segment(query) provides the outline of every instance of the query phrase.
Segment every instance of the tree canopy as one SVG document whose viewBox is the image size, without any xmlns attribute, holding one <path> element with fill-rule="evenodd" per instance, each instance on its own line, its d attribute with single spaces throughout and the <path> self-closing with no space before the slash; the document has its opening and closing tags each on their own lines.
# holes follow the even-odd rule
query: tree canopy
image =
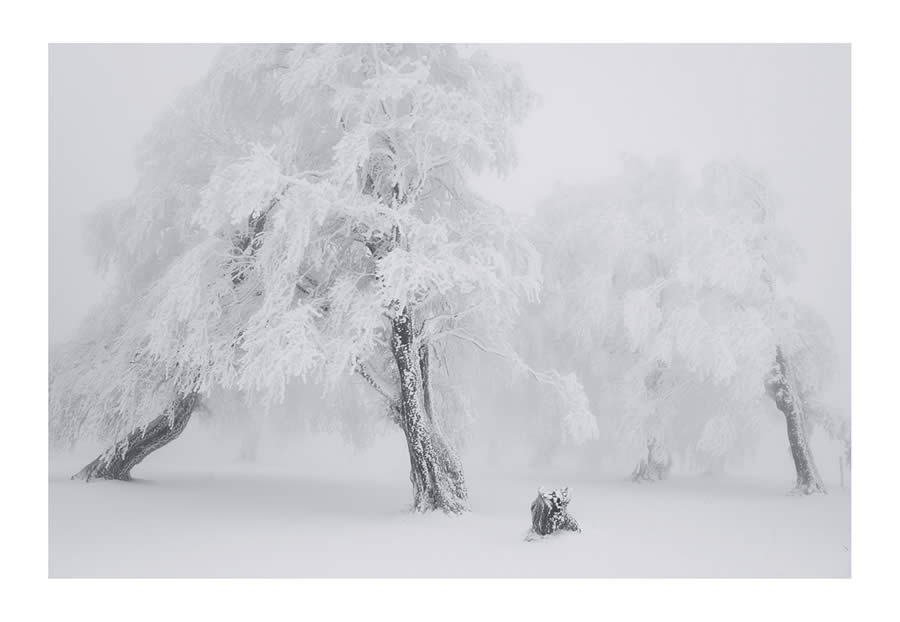
<svg viewBox="0 0 900 622">
<path fill-rule="evenodd" d="M 670 160 L 647 161 L 626 157 L 621 174 L 592 186 L 559 187 L 539 208 L 535 221 L 536 242 L 544 257 L 545 290 L 537 321 L 550 332 L 536 338 L 557 341 L 546 348 L 563 353 L 556 361 L 575 370 L 584 378 L 600 422 L 601 436 L 613 446 L 626 439 L 633 448 L 655 443 L 708 463 L 751 446 L 761 415 L 771 409 L 764 382 L 771 373 L 777 347 L 782 348 L 796 367 L 807 398 L 820 394 L 821 362 L 830 360 L 827 326 L 791 295 L 792 275 L 796 253 L 778 226 L 779 205 L 761 176 L 737 162 L 713 162 L 694 178 Z"/>
<path fill-rule="evenodd" d="M 260 408 L 281 400 L 292 380 L 335 386 L 355 372 L 390 402 L 398 398 L 389 361 L 390 319 L 403 309 L 414 309 L 415 336 L 435 348 L 454 342 L 502 356 L 554 389 L 571 420 L 589 433 L 594 422 L 580 385 L 572 376 L 530 369 L 511 349 L 509 335 L 523 301 L 536 300 L 541 286 L 540 263 L 534 247 L 501 209 L 485 201 L 469 188 L 471 174 L 489 170 L 502 174 L 516 163 L 511 130 L 529 110 L 534 99 L 516 69 L 496 62 L 483 52 L 447 45 L 236 45 L 223 51 L 204 80 L 185 92 L 144 141 L 138 157 L 139 183 L 131 196 L 100 209 L 91 229 L 98 267 L 114 272 L 115 289 L 73 346 L 61 356 L 51 373 L 51 425 L 57 439 L 71 439 L 90 433 L 117 440 L 160 414 L 177 393 L 208 393 L 216 387 L 239 392 Z"/>
</svg>

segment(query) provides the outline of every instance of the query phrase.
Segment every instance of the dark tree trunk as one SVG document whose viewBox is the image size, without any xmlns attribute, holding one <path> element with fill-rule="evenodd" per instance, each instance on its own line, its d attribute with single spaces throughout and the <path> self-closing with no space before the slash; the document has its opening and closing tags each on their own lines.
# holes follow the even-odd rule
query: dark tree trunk
<svg viewBox="0 0 900 622">
<path fill-rule="evenodd" d="M 438 509 L 451 513 L 459 513 L 468 510 L 468 503 L 458 463 L 448 453 L 449 448 L 421 407 L 419 394 L 420 384 L 418 358 L 414 344 L 413 325 L 410 311 L 405 308 L 392 319 L 391 349 L 398 369 L 401 393 L 400 401 L 401 425 L 407 440 L 411 468 L 410 477 L 414 491 L 413 509 L 421 512 Z"/>
<path fill-rule="evenodd" d="M 131 477 L 131 470 L 151 453 L 172 441 L 182 433 L 199 401 L 198 393 L 189 393 L 176 400 L 172 406 L 174 410 L 172 418 L 166 413 L 154 419 L 144 428 L 139 428 L 131 432 L 125 441 L 121 442 L 97 458 L 72 477 L 72 479 L 82 479 L 89 482 L 94 479 L 129 481 Z"/>
<path fill-rule="evenodd" d="M 396 314 L 391 321 L 390 348 L 398 370 L 400 387 L 399 410 L 399 421 L 406 438 L 411 464 L 410 477 L 414 492 L 413 510 L 421 512 L 438 509 L 451 513 L 460 513 L 468 510 L 468 499 L 459 461 L 444 438 L 433 415 L 427 355 L 423 365 L 418 361 L 420 352 L 415 346 L 413 319 L 409 308 L 397 305 Z M 392 208 L 401 206 L 399 185 L 390 173 L 395 169 L 393 157 L 384 153 L 370 156 L 361 190 L 363 194 L 375 197 L 386 207 Z M 396 225 L 390 234 L 373 235 L 365 243 L 376 262 L 401 244 L 401 231 Z M 382 140 L 391 153 L 395 152 L 389 136 L 381 135 Z"/>
<path fill-rule="evenodd" d="M 767 381 L 767 391 L 774 400 L 778 409 L 785 415 L 788 439 L 796 472 L 796 484 L 793 492 L 806 495 L 826 492 L 817 471 L 809 444 L 802 401 L 792 381 L 787 363 L 780 347 L 776 351 L 776 360 L 772 375 Z"/>
<path fill-rule="evenodd" d="M 449 442 L 443 429 L 440 420 L 436 417 L 433 406 L 430 377 L 430 345 L 426 342 L 419 346 L 419 359 L 424 407 L 427 420 L 432 432 L 432 441 L 435 448 L 440 465 L 450 482 L 455 497 L 467 503 L 468 494 L 461 461 Z"/>
</svg>

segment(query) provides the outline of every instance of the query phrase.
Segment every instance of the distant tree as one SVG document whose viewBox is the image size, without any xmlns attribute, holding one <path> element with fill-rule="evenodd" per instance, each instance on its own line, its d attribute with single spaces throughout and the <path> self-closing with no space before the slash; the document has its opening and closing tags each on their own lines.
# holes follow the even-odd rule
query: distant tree
<svg viewBox="0 0 900 622">
<path fill-rule="evenodd" d="M 791 449 L 797 468 L 797 491 L 808 493 L 822 490 L 808 446 L 803 403 L 817 393 L 794 361 L 802 357 L 807 324 L 787 321 L 797 308 L 789 293 L 793 251 L 781 236 L 775 222 L 776 205 L 757 178 L 732 162 L 707 166 L 698 183 L 682 173 L 674 162 L 627 159 L 622 175 L 590 187 L 558 188 L 539 210 L 535 222 L 536 243 L 544 255 L 545 293 L 538 311 L 581 377 L 589 380 L 591 403 L 600 416 L 601 436 L 647 448 L 647 457 L 635 471 L 636 480 L 654 479 L 667 472 L 670 450 L 705 455 L 710 467 L 754 437 L 766 386 L 787 419 Z M 800 397 L 797 387 L 809 384 L 810 390 Z"/>
<path fill-rule="evenodd" d="M 818 473 L 809 443 L 809 435 L 813 426 L 821 426 L 832 438 L 844 444 L 845 453 L 849 453 L 849 425 L 828 400 L 826 390 L 832 379 L 834 352 L 831 333 L 825 321 L 809 308 L 795 304 L 783 306 L 780 312 L 780 342 L 776 349 L 776 359 L 767 382 L 767 390 L 781 412 L 785 414 L 792 455 L 797 473 L 796 492 L 806 494 L 826 491 Z"/>
<path fill-rule="evenodd" d="M 592 420 L 580 386 L 569 376 L 532 370 L 513 351 L 508 337 L 523 299 L 536 299 L 540 284 L 539 262 L 532 246 L 500 210 L 470 190 L 469 175 L 488 169 L 503 173 L 515 161 L 510 129 L 527 112 L 532 98 L 514 69 L 497 64 L 482 52 L 441 45 L 234 46 L 219 57 L 209 75 L 156 131 L 135 200 L 108 212 L 98 230 L 107 237 L 133 239 L 140 249 L 135 256 L 121 244 L 113 244 L 112 263 L 141 275 L 142 290 L 129 289 L 122 299 L 134 301 L 117 325 L 78 356 L 80 363 L 60 366 L 51 384 L 52 416 L 64 436 L 86 427 L 114 438 L 114 448 L 101 462 L 135 444 L 131 430 L 166 413 L 169 421 L 215 387 L 239 391 L 261 408 L 283 400 L 288 385 L 296 379 L 335 388 L 353 374 L 381 397 L 389 417 L 400 425 L 408 443 L 415 510 L 463 511 L 469 506 L 462 467 L 436 406 L 453 404 L 434 390 L 435 358 L 446 360 L 446 344 L 453 342 L 501 356 L 548 385 L 571 409 L 567 416 Z M 206 149 L 194 153 L 186 146 L 196 141 Z"/>
</svg>

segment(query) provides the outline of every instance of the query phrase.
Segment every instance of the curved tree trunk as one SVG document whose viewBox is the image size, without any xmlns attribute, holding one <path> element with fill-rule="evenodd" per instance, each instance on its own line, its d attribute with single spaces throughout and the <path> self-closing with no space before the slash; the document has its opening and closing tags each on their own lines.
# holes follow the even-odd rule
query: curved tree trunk
<svg viewBox="0 0 900 622">
<path fill-rule="evenodd" d="M 806 495 L 826 492 L 815 465 L 809 443 L 802 401 L 792 381 L 788 364 L 779 346 L 776 351 L 776 360 L 772 375 L 767 382 L 767 391 L 774 400 L 778 409 L 785 415 L 788 438 L 796 472 L 796 483 L 793 493 Z"/>
<path fill-rule="evenodd" d="M 166 413 L 154 419 L 144 428 L 139 428 L 131 432 L 126 439 L 99 456 L 71 478 L 89 481 L 95 479 L 130 481 L 130 471 L 151 453 L 172 441 L 182 433 L 199 401 L 198 393 L 190 393 L 181 397 L 173 403 L 174 412 L 172 418 Z"/>
<path fill-rule="evenodd" d="M 422 512 L 437 509 L 450 513 L 459 513 L 469 510 L 467 494 L 460 464 L 433 418 L 430 387 L 428 383 L 428 364 L 427 355 L 423 365 L 418 360 L 420 353 L 416 347 L 412 314 L 408 307 L 398 308 L 391 322 L 390 348 L 398 370 L 400 387 L 399 412 L 398 420 L 406 438 L 410 459 L 410 477 L 414 492 L 413 510 Z M 395 167 L 392 156 L 382 153 L 370 157 L 361 190 L 362 194 L 373 196 L 388 208 L 396 208 L 403 204 L 399 185 L 388 172 Z M 401 231 L 396 225 L 390 234 L 375 235 L 366 241 L 366 245 L 376 262 L 401 244 Z M 388 135 L 382 137 L 388 151 L 395 152 Z M 424 400 L 425 414 L 419 401 Z"/>
<path fill-rule="evenodd" d="M 438 509 L 451 513 L 460 513 L 468 510 L 468 502 L 461 468 L 442 435 L 421 407 L 419 391 L 420 387 L 419 368 L 414 342 L 412 318 L 409 309 L 405 308 L 392 319 L 391 349 L 398 369 L 401 393 L 400 402 L 401 426 L 406 437 L 410 459 L 410 477 L 414 492 L 413 510 L 421 512 Z M 426 402 L 430 405 L 430 390 L 424 390 L 428 395 Z"/>
</svg>

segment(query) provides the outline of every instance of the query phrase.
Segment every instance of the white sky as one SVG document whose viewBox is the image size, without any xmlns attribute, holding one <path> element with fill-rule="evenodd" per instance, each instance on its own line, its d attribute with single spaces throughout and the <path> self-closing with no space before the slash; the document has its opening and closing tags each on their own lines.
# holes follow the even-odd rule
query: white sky
<svg viewBox="0 0 900 622">
<path fill-rule="evenodd" d="M 550 45 L 490 45 L 495 56 L 519 62 L 542 103 L 519 131 L 520 166 L 506 179 L 482 181 L 482 190 L 493 200 L 512 210 L 527 210 L 549 193 L 555 181 L 586 181 L 615 171 L 622 153 L 678 156 L 689 171 L 712 159 L 737 157 L 764 170 L 784 203 L 786 223 L 806 257 L 799 273 L 798 294 L 825 315 L 834 333 L 840 359 L 837 391 L 849 412 L 850 317 L 850 46 L 760 45 Z M 103 283 L 93 272 L 82 242 L 82 220 L 102 201 L 127 195 L 137 179 L 132 163 L 135 144 L 183 86 L 202 76 L 218 48 L 207 45 L 53 45 L 50 50 L 50 343 L 71 338 L 91 305 L 102 297 Z"/>
</svg>

